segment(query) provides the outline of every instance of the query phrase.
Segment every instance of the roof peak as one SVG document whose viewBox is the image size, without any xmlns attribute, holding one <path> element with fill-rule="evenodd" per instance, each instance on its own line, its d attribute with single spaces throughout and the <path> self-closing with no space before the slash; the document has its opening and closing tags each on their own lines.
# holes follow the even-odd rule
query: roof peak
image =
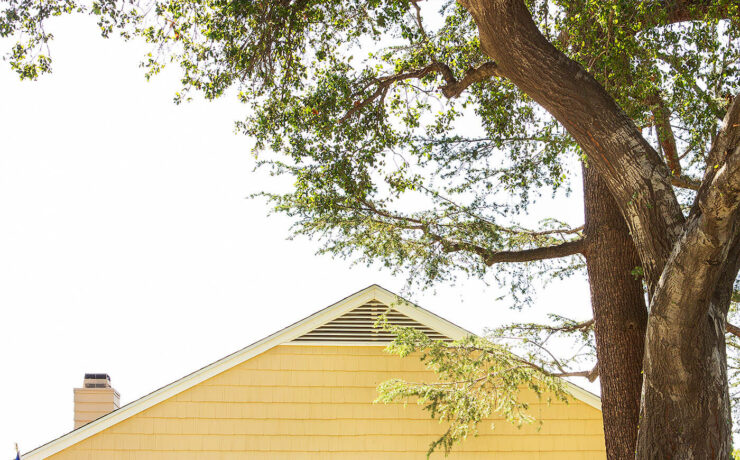
<svg viewBox="0 0 740 460">
<path fill-rule="evenodd" d="M 379 302 L 445 337 L 455 340 L 464 338 L 472 333 L 429 311 L 412 303 L 377 284 L 372 284 L 335 303 L 242 349 L 235 352 L 145 396 L 29 452 L 22 457 L 26 460 L 43 459 L 106 429 L 111 426 L 137 414 L 196 385 L 279 345 L 287 344 L 298 345 L 316 345 L 311 343 L 294 343 L 295 340 L 357 308 L 374 301 Z M 601 404 L 599 397 L 566 381 L 569 392 L 576 398 L 600 410 Z M 343 344 L 347 346 L 370 345 L 381 346 L 386 344 L 377 340 L 369 343 L 352 341 Z"/>
</svg>

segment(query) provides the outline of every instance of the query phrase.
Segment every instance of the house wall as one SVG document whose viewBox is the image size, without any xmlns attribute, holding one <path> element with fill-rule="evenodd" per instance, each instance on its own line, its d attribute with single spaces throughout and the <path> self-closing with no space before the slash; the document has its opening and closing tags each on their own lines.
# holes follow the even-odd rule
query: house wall
<svg viewBox="0 0 740 460">
<path fill-rule="evenodd" d="M 397 460 L 424 459 L 428 446 L 444 432 L 445 426 L 434 420 L 416 404 L 374 404 L 377 383 L 395 377 L 413 381 L 431 380 L 433 376 L 418 360 L 387 355 L 380 347 L 282 345 L 276 347 L 117 424 L 50 457 L 54 460 L 226 460 L 240 459 L 261 460 L 375 460 L 380 459 Z M 533 424 L 518 429 L 500 419 L 492 432 L 488 423 L 481 425 L 480 435 L 456 447 L 448 458 L 454 460 L 492 459 L 502 460 L 525 459 L 554 460 L 605 459 L 601 411 L 577 400 L 549 405 L 539 402 L 533 394 L 527 393 L 532 415 L 544 421 L 540 431 Z M 441 451 L 431 457 L 443 459 Z"/>
</svg>

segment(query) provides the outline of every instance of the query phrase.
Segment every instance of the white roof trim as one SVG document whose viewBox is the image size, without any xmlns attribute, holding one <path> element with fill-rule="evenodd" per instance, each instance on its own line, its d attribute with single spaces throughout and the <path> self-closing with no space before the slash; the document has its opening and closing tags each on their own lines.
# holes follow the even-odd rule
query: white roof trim
<svg viewBox="0 0 740 460">
<path fill-rule="evenodd" d="M 463 338 L 472 333 L 422 308 L 412 304 L 393 293 L 377 285 L 372 285 L 304 319 L 184 377 L 73 431 L 66 434 L 23 455 L 24 460 L 39 460 L 55 454 L 71 446 L 192 387 L 276 346 L 284 344 L 310 346 L 317 345 L 312 343 L 288 343 L 308 332 L 372 300 L 377 300 L 455 340 Z M 601 401 L 599 397 L 567 381 L 565 386 L 574 397 L 601 411 Z M 336 346 L 376 346 L 385 344 L 357 342 L 336 342 Z M 320 345 L 330 345 L 328 342 Z"/>
</svg>

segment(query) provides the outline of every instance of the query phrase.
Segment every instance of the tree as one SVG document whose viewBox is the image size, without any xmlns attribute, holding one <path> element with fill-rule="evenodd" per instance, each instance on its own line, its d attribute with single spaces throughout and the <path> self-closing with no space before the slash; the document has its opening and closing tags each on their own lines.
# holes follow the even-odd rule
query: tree
<svg viewBox="0 0 740 460">
<path fill-rule="evenodd" d="M 740 134 L 738 4 L 730 0 L 645 2 L 474 0 L 440 3 L 438 11 L 414 1 L 320 1 L 241 2 L 167 0 L 144 16 L 145 7 L 112 0 L 92 3 L 91 13 L 98 16 L 104 36 L 115 30 L 147 38 L 161 53 L 145 59 L 150 75 L 169 59 L 183 68 L 182 101 L 194 89 L 213 99 L 234 85 L 252 113 L 239 127 L 257 139 L 257 151 L 272 150 L 263 160 L 274 173 L 295 176 L 295 190 L 270 196 L 277 210 L 296 217 L 296 232 L 325 237 L 323 251 L 382 262 L 394 269 L 407 269 L 422 283 L 446 281 L 460 273 L 482 277 L 497 263 L 497 276 L 511 284 L 514 299 L 526 303 L 531 277 L 546 271 L 558 277 L 573 273 L 586 246 L 594 300 L 605 299 L 614 287 L 629 281 L 624 269 L 644 277 L 650 307 L 643 336 L 638 288 L 623 299 L 633 307 L 628 321 L 621 309 L 594 301 L 597 337 L 614 339 L 632 353 L 626 395 L 637 384 L 634 350 L 627 342 L 645 340 L 637 457 L 726 458 L 730 450 L 730 416 L 724 330 L 740 256 L 738 213 Z M 11 0 L 0 23 L 0 34 L 25 36 L 11 51 L 11 65 L 26 79 L 50 70 L 51 61 L 40 49 L 51 37 L 43 27 L 48 17 L 84 9 L 73 1 Z M 582 157 L 586 166 L 586 244 L 577 229 L 547 218 L 534 230 L 524 216 L 542 188 L 563 189 L 578 170 L 571 159 Z M 636 253 L 624 239 L 593 242 L 609 222 L 615 234 L 630 235 Z M 606 377 L 626 369 L 602 360 L 599 370 Z M 611 325 L 635 322 L 634 330 L 620 338 Z M 609 194 L 628 230 L 621 226 L 604 197 Z M 612 265 L 599 257 L 608 253 L 620 262 Z M 366 60 L 352 60 L 360 49 Z"/>
</svg>

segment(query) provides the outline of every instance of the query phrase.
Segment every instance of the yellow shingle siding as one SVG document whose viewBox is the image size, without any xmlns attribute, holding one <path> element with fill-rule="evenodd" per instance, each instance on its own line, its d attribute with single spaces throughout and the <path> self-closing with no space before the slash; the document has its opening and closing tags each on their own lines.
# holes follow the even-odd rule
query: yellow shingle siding
<svg viewBox="0 0 740 460">
<path fill-rule="evenodd" d="M 446 429 L 415 404 L 373 404 L 378 382 L 396 377 L 414 381 L 429 380 L 434 377 L 417 359 L 388 356 L 380 347 L 299 346 L 285 345 L 276 347 L 49 457 L 54 460 L 229 460 L 235 459 L 274 460 L 344 459 L 353 460 L 385 459 L 394 460 L 424 459 L 429 444 Z M 480 435 L 459 445 L 448 458 L 466 460 L 495 458 L 502 460 L 529 459 L 556 460 L 605 459 L 601 412 L 579 401 L 546 405 L 529 394 L 532 413 L 544 422 L 540 430 L 531 425 L 519 429 L 499 420 L 491 431 L 488 423 L 481 427 Z M 443 458 L 441 453 L 432 456 Z"/>
</svg>

